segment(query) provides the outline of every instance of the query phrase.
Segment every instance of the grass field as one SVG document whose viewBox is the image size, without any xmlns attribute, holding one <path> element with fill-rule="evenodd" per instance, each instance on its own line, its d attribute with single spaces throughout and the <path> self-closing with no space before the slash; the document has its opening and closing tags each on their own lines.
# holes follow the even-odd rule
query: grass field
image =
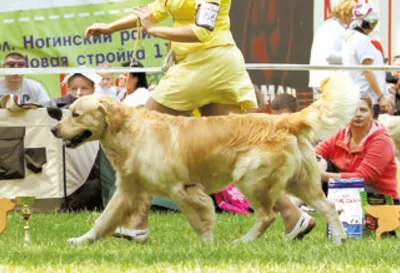
<svg viewBox="0 0 400 273">
<path fill-rule="evenodd" d="M 384 239 L 378 242 L 372 239 L 350 240 L 344 245 L 336 246 L 325 237 L 325 223 L 317 214 L 317 228 L 301 242 L 286 243 L 283 238 L 283 224 L 280 217 L 260 241 L 247 244 L 233 244 L 232 241 L 245 233 L 253 223 L 253 217 L 224 214 L 218 215 L 214 243 L 201 243 L 182 215 L 178 213 L 152 213 L 150 218 L 151 232 L 149 242 L 142 246 L 123 239 L 108 238 L 91 245 L 78 246 L 70 245 L 65 241 L 70 237 L 77 236 L 89 230 L 98 213 L 80 213 L 78 214 L 34 214 L 30 220 L 32 244 L 24 248 L 23 239 L 23 217 L 15 213 L 10 216 L 6 231 L 0 237 L 0 273 L 11 272 L 92 272 L 96 273 L 117 272 L 318 272 L 400 272 L 399 249 L 399 239 Z"/>
</svg>

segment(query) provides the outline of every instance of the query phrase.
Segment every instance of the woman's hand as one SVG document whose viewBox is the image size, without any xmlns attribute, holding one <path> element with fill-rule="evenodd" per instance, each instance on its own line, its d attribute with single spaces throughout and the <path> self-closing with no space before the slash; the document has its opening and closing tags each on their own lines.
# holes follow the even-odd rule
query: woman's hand
<svg viewBox="0 0 400 273">
<path fill-rule="evenodd" d="M 328 182 L 329 178 L 329 176 L 327 172 L 325 171 L 321 171 L 321 181 L 324 182 Z"/>
<path fill-rule="evenodd" d="M 139 7 L 135 7 L 137 8 L 133 8 L 133 12 L 140 20 L 141 25 L 146 32 L 150 34 L 151 34 L 151 28 L 155 26 L 154 19 L 152 15 L 148 9 L 147 8 Z"/>
<path fill-rule="evenodd" d="M 91 35 L 96 37 L 100 36 L 104 34 L 112 34 L 113 32 L 112 28 L 110 24 L 102 23 L 95 23 L 86 29 L 84 38 L 86 39 Z"/>
</svg>

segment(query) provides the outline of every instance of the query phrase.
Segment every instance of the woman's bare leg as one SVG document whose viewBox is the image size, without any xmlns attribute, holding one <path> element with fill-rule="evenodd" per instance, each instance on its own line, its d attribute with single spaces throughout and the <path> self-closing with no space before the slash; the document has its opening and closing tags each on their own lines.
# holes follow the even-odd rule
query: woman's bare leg
<svg viewBox="0 0 400 273">
<path fill-rule="evenodd" d="M 295 226 L 301 215 L 301 211 L 299 209 L 290 199 L 287 194 L 281 194 L 280 198 L 277 199 L 275 203 L 277 209 L 280 213 L 284 221 L 285 227 L 285 234 L 289 233 Z"/>
</svg>

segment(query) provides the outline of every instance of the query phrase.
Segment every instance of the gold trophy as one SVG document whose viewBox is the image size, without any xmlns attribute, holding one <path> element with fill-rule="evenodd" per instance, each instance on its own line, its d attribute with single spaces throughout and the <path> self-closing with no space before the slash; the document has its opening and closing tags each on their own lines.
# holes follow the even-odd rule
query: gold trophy
<svg viewBox="0 0 400 273">
<path fill-rule="evenodd" d="M 16 199 L 17 208 L 22 215 L 24 219 L 25 223 L 24 228 L 24 241 L 25 245 L 30 243 L 29 229 L 29 220 L 35 201 L 36 197 L 34 196 L 17 196 Z"/>
</svg>

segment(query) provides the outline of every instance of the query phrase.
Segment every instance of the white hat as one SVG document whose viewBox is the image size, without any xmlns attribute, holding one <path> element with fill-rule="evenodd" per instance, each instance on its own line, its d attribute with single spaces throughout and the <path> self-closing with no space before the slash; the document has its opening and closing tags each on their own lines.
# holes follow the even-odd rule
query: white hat
<svg viewBox="0 0 400 273">
<path fill-rule="evenodd" d="M 353 28 L 361 27 L 363 22 L 363 21 L 371 23 L 375 23 L 378 22 L 379 18 L 377 11 L 369 4 L 367 3 L 361 3 L 363 4 L 358 4 L 354 7 L 353 12 L 353 16 L 350 24 L 350 28 L 355 29 Z"/>
<path fill-rule="evenodd" d="M 102 77 L 96 73 L 69 73 L 64 79 L 61 84 L 66 85 L 71 77 L 75 75 L 81 75 L 93 82 L 95 84 L 97 84 L 101 82 L 102 81 Z"/>
</svg>

